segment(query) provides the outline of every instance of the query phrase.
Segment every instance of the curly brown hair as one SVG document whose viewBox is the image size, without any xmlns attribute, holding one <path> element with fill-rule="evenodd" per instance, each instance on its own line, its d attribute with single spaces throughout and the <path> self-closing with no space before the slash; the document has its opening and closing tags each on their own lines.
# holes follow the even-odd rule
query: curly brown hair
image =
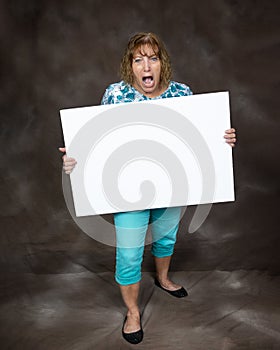
<svg viewBox="0 0 280 350">
<path fill-rule="evenodd" d="M 121 78 L 128 84 L 132 85 L 134 81 L 134 77 L 132 67 L 132 62 L 135 51 L 144 45 L 150 45 L 155 53 L 159 58 L 161 63 L 160 84 L 163 87 L 168 86 L 172 76 L 172 71 L 170 59 L 169 55 L 164 44 L 161 40 L 156 34 L 152 33 L 140 32 L 131 37 L 128 43 L 126 48 L 121 62 L 120 71 Z"/>
</svg>

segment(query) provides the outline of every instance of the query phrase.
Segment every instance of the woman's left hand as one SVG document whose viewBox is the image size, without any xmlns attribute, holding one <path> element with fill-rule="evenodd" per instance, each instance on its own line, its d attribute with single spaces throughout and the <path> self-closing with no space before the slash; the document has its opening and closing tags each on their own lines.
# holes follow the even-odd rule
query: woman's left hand
<svg viewBox="0 0 280 350">
<path fill-rule="evenodd" d="M 226 142 L 232 147 L 234 147 L 236 142 L 236 130 L 233 128 L 226 130 L 225 133 L 224 137 Z"/>
</svg>

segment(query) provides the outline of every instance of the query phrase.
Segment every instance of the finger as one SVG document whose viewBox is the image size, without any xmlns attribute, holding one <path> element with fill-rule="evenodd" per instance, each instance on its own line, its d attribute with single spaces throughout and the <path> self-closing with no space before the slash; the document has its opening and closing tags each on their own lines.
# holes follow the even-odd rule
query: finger
<svg viewBox="0 0 280 350">
<path fill-rule="evenodd" d="M 226 134 L 225 133 L 224 138 L 228 139 L 232 138 L 236 138 L 236 134 L 234 133 L 230 133 L 232 134 Z"/>
<path fill-rule="evenodd" d="M 57 149 L 60 149 L 58 150 L 65 153 L 66 152 L 66 148 L 65 147 L 61 147 Z"/>
<path fill-rule="evenodd" d="M 235 142 L 226 141 L 226 143 L 232 147 L 234 147 L 236 145 Z"/>
<path fill-rule="evenodd" d="M 76 165 L 75 164 L 73 165 L 64 165 L 63 167 L 64 171 L 67 171 L 71 170 L 72 171 L 74 169 Z"/>
<path fill-rule="evenodd" d="M 62 165 L 67 166 L 75 166 L 77 163 L 75 160 L 73 161 L 68 161 L 64 162 L 64 164 Z"/>
<path fill-rule="evenodd" d="M 224 132 L 228 134 L 231 133 L 235 133 L 236 131 L 236 129 L 235 128 L 232 128 L 228 129 Z"/>
<path fill-rule="evenodd" d="M 73 164 L 65 163 L 63 166 L 64 169 L 67 170 L 71 169 L 75 167 L 75 164 Z"/>
<path fill-rule="evenodd" d="M 69 158 L 71 157 L 64 156 L 64 162 L 67 163 L 65 162 L 69 163 L 67 162 L 72 163 L 76 163 L 76 160 L 73 158 Z"/>
<path fill-rule="evenodd" d="M 66 169 L 68 170 L 64 170 L 66 174 L 68 174 L 72 173 L 73 169 Z"/>
<path fill-rule="evenodd" d="M 72 172 L 72 170 L 76 167 L 74 166 L 64 166 L 63 168 L 65 172 L 70 172 L 68 171 Z"/>
<path fill-rule="evenodd" d="M 66 154 L 62 156 L 63 163 L 71 162 L 73 159 L 69 157 L 68 158 Z"/>
<path fill-rule="evenodd" d="M 230 144 L 231 143 L 235 143 L 236 141 L 236 139 L 234 138 L 230 138 L 232 139 L 226 139 L 225 141 Z"/>
<path fill-rule="evenodd" d="M 64 163 L 69 163 L 67 162 L 73 163 L 77 163 L 75 159 L 70 157 L 67 157 L 67 155 L 64 155 L 62 158 Z"/>
</svg>

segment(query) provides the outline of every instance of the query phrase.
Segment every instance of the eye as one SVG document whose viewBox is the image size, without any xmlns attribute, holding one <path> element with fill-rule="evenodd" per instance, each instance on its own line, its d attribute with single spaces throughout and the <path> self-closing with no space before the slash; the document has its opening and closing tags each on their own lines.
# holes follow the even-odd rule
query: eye
<svg viewBox="0 0 280 350">
<path fill-rule="evenodd" d="M 151 62 L 156 62 L 160 59 L 156 56 L 154 56 L 150 58 Z"/>
<path fill-rule="evenodd" d="M 133 59 L 134 63 L 139 64 L 143 62 L 143 58 L 137 57 Z"/>
</svg>

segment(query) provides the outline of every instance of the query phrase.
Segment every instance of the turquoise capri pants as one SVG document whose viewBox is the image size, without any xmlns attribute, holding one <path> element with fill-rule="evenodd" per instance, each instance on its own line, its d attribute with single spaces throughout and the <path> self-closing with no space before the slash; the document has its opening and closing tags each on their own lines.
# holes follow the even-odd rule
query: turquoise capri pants
<svg viewBox="0 0 280 350">
<path fill-rule="evenodd" d="M 146 210 L 118 213 L 114 214 L 114 219 L 116 231 L 116 241 L 117 245 L 116 254 L 116 263 L 115 280 L 121 285 L 128 285 L 136 283 L 141 280 L 141 268 L 143 257 L 146 233 L 149 223 L 151 224 L 152 242 L 152 255 L 159 258 L 170 256 L 173 254 L 180 218 L 181 211 L 181 207 L 174 207 L 172 208 L 150 209 Z"/>
</svg>

